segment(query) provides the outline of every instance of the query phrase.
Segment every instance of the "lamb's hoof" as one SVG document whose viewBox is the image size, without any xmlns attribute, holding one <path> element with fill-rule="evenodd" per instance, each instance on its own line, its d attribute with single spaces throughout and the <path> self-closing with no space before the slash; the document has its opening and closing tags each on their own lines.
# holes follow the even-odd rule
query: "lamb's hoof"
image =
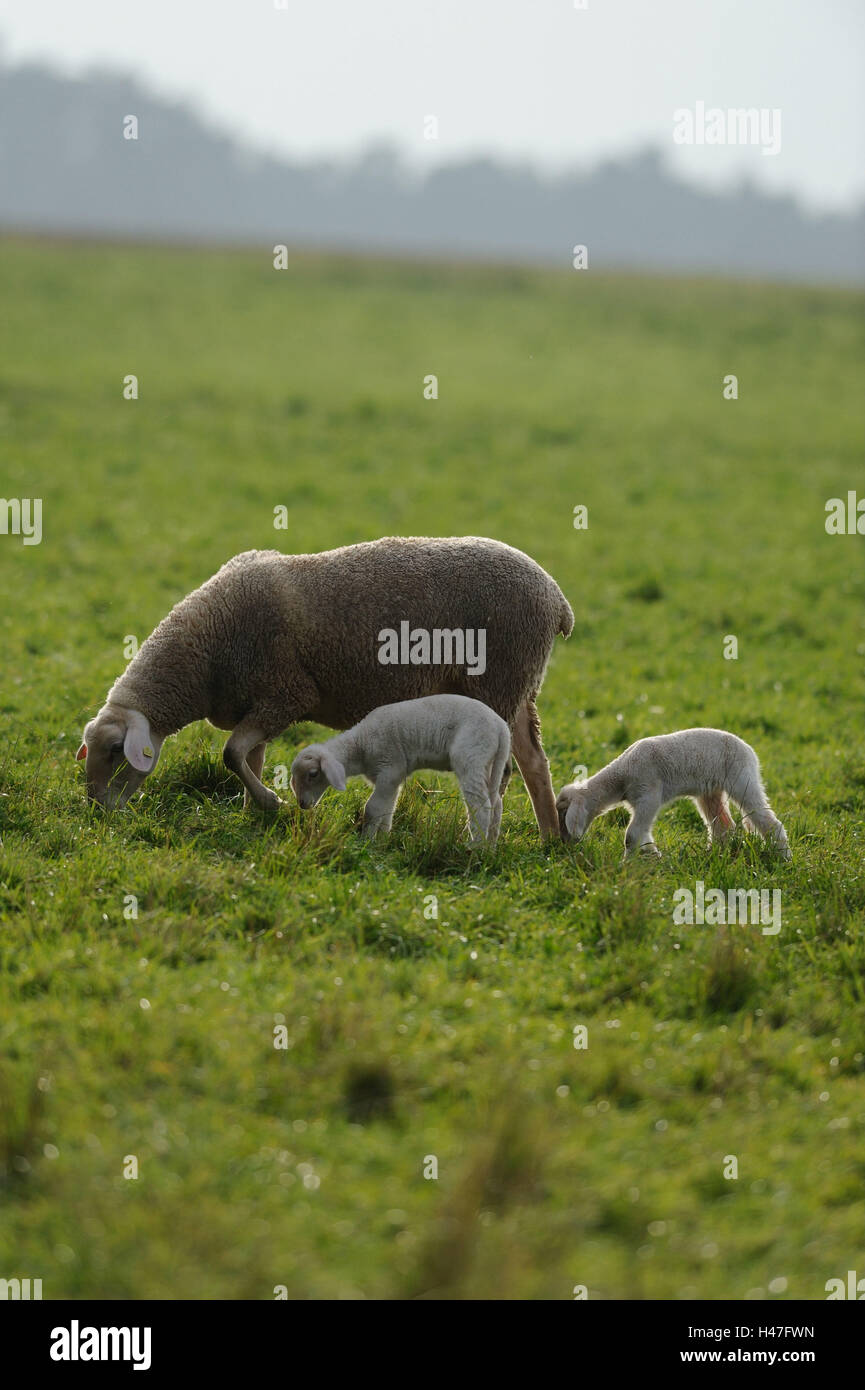
<svg viewBox="0 0 865 1390">
<path fill-rule="evenodd" d="M 285 804 L 282 799 L 272 792 L 265 800 L 261 800 L 255 803 L 261 810 L 270 813 L 277 812 Z"/>
</svg>

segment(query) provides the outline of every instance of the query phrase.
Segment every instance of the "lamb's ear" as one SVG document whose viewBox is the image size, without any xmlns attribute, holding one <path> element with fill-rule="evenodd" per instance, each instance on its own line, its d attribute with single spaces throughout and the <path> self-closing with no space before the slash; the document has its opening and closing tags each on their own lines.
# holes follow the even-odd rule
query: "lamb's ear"
<svg viewBox="0 0 865 1390">
<path fill-rule="evenodd" d="M 156 764 L 161 746 L 161 741 L 156 739 L 151 733 L 147 719 L 137 711 L 130 711 L 128 725 L 123 747 L 126 760 L 134 769 L 145 774 L 149 773 Z"/>
<path fill-rule="evenodd" d="M 321 769 L 330 785 L 338 791 L 346 791 L 346 775 L 344 766 L 334 756 L 324 751 L 321 756 Z"/>
<path fill-rule="evenodd" d="M 565 827 L 567 832 L 572 838 L 576 838 L 577 806 L 577 802 L 572 802 L 569 806 L 565 818 Z"/>
<path fill-rule="evenodd" d="M 76 761 L 80 761 L 87 758 L 87 746 L 83 741 L 76 755 Z"/>
</svg>

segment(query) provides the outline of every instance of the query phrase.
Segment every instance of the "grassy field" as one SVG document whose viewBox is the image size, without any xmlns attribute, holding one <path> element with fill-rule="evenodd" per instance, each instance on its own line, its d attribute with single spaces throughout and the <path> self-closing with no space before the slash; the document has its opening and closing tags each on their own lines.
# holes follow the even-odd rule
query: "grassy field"
<svg viewBox="0 0 865 1390">
<path fill-rule="evenodd" d="M 862 297 L 803 288 L 302 258 L 280 273 L 263 254 L 7 243 L 0 245 L 2 495 L 44 499 L 42 544 L 0 534 L 0 831 L 0 1277 L 43 1278 L 43 1297 L 274 1298 L 504 1298 L 700 1298 L 824 1298 L 827 1279 L 865 1272 L 865 942 L 862 537 L 825 534 L 825 500 L 864 487 Z M 140 798 L 124 813 L 88 812 L 75 752 L 82 727 L 123 667 L 125 637 L 143 639 L 174 602 L 240 549 L 315 550 L 392 533 L 491 535 L 528 551 L 557 578 L 577 615 L 573 638 L 557 644 L 539 704 L 556 789 L 583 763 L 593 772 L 634 738 L 698 723 L 729 727 L 754 744 L 794 853 L 789 867 L 746 839 L 709 853 L 694 807 L 681 802 L 658 821 L 659 862 L 621 864 L 624 812 L 597 822 L 581 846 L 541 846 L 521 778 L 512 779 L 496 855 L 472 853 L 459 837 L 460 805 L 452 779 L 421 773 L 405 792 L 389 843 L 364 844 L 355 832 L 363 784 L 308 814 L 247 815 L 220 759 L 222 735 L 201 724 L 171 740 Z M 673 925 L 673 893 L 700 880 L 710 887 L 781 889 L 782 928 Z M 265 780 L 317 731 L 307 724 L 271 746 Z M 139 376 L 140 399 L 122 399 L 126 374 Z M 722 399 L 726 374 L 738 375 L 739 400 Z M 427 374 L 439 376 L 439 400 L 422 397 Z M 289 530 L 273 530 L 276 506 L 288 506 Z M 573 529 L 576 505 L 588 507 L 588 529 Z M 723 659 L 727 635 L 738 637 L 738 660 Z"/>
</svg>

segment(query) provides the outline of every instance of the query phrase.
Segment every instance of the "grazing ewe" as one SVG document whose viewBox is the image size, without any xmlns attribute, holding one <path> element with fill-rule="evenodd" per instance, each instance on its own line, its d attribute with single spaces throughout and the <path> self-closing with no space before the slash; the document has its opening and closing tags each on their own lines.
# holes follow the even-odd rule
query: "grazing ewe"
<svg viewBox="0 0 865 1390">
<path fill-rule="evenodd" d="M 472 842 L 497 841 L 502 813 L 501 786 L 510 755 L 511 737 L 507 724 L 487 706 L 474 699 L 456 695 L 438 695 L 386 705 L 373 711 L 355 726 L 324 743 L 310 745 L 297 755 L 291 768 L 291 785 L 301 810 L 314 808 L 328 786 L 344 792 L 347 778 L 362 775 L 375 787 L 364 809 L 363 834 L 373 836 L 380 830 L 389 831 L 402 786 L 408 774 L 420 769 L 449 770 L 455 772 L 468 812 L 468 828 Z"/>
<path fill-rule="evenodd" d="M 245 800 L 271 810 L 282 803 L 260 780 L 267 742 L 298 721 L 311 720 L 339 729 L 349 728 L 378 706 L 439 693 L 463 694 L 489 705 L 511 728 L 514 755 L 525 781 L 542 834 L 558 835 L 558 816 L 535 703 L 556 634 L 570 635 L 574 615 L 554 580 L 527 555 L 493 539 L 469 538 L 389 538 L 314 554 L 289 556 L 273 551 L 250 551 L 233 558 L 202 586 L 177 604 L 149 637 L 109 693 L 105 706 L 86 727 L 78 758 L 85 758 L 88 797 L 109 806 L 122 806 L 156 764 L 164 738 L 202 717 L 230 732 L 223 761 L 244 782 Z"/>
<path fill-rule="evenodd" d="M 625 802 L 633 812 L 625 836 L 625 855 L 638 847 L 657 852 L 652 835 L 652 825 L 663 806 L 683 796 L 693 798 L 709 831 L 710 842 L 723 842 L 733 827 L 728 798 L 742 810 L 744 827 L 774 841 L 785 859 L 791 858 L 784 827 L 771 810 L 763 785 L 756 753 L 745 741 L 730 733 L 710 728 L 696 728 L 639 740 L 584 783 L 564 786 L 556 802 L 563 839 L 580 840 L 594 818 Z"/>
</svg>

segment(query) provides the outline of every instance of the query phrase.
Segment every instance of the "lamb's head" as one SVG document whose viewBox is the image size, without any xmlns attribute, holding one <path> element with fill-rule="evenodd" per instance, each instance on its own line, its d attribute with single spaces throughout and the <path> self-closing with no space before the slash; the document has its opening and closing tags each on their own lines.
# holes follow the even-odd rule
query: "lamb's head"
<svg viewBox="0 0 865 1390">
<path fill-rule="evenodd" d="M 111 810 L 123 807 L 156 764 L 163 740 L 152 732 L 148 720 L 138 711 L 109 702 L 85 728 L 82 743 L 77 754 L 77 760 L 85 759 L 87 797 Z"/>
<path fill-rule="evenodd" d="M 306 810 L 315 806 L 329 785 L 340 792 L 346 790 L 346 775 L 344 766 L 322 744 L 314 744 L 301 751 L 293 761 L 290 780 L 292 789 L 301 809 Z"/>
<path fill-rule="evenodd" d="M 561 837 L 566 840 L 581 840 L 592 818 L 585 786 L 577 784 L 569 784 L 560 791 L 556 801 Z"/>
</svg>

